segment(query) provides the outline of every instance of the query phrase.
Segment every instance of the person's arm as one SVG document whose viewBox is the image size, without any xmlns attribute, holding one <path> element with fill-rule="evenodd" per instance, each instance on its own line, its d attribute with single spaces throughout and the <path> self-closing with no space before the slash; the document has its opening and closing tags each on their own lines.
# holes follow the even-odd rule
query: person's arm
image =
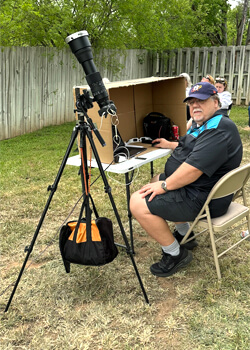
<svg viewBox="0 0 250 350">
<path fill-rule="evenodd" d="M 228 108 L 229 106 L 232 102 L 231 97 L 231 93 L 227 91 L 225 91 L 221 93 L 220 98 L 221 106 L 222 104 L 221 108 Z"/>
<path fill-rule="evenodd" d="M 173 141 L 169 141 L 163 138 L 158 138 L 152 141 L 152 146 L 153 144 L 155 148 L 156 147 L 161 148 L 174 150 L 178 145 L 178 142 Z"/>
<path fill-rule="evenodd" d="M 187 132 L 189 130 L 192 125 L 193 120 L 194 119 L 190 118 L 187 123 Z"/>
<path fill-rule="evenodd" d="M 187 185 L 196 181 L 203 173 L 203 172 L 193 166 L 188 164 L 184 162 L 173 174 L 166 179 L 166 185 L 168 190 L 173 190 L 181 188 Z M 144 198 L 148 195 L 151 194 L 149 201 L 150 201 L 157 195 L 165 193 L 164 189 L 160 188 L 163 181 L 157 181 L 159 182 L 150 183 L 143 186 L 139 192 L 142 194 L 142 198 Z"/>
<path fill-rule="evenodd" d="M 166 182 L 168 190 L 173 190 L 181 188 L 196 181 L 203 173 L 202 171 L 191 165 L 185 162 L 180 165 L 180 166 L 173 174 L 166 179 Z"/>
</svg>

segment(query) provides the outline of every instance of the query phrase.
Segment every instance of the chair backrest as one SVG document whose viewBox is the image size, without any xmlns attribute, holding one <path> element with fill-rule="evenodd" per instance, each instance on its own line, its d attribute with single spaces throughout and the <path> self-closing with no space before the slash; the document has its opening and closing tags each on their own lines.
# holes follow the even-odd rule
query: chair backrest
<svg viewBox="0 0 250 350">
<path fill-rule="evenodd" d="M 227 114 L 229 117 L 233 104 L 234 103 L 232 103 L 228 106 Z"/>
<path fill-rule="evenodd" d="M 210 202 L 212 199 L 221 198 L 237 192 L 243 188 L 248 180 L 248 179 L 250 175 L 250 163 L 247 164 L 239 167 L 229 172 L 222 177 L 214 186 L 210 192 L 210 193 L 206 201 L 206 203 Z"/>
</svg>

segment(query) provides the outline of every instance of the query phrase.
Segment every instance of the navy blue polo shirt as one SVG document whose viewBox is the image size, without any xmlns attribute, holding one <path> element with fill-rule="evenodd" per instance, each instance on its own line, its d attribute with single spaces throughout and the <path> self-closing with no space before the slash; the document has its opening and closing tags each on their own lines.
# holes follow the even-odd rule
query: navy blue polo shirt
<svg viewBox="0 0 250 350">
<path fill-rule="evenodd" d="M 232 120 L 222 115 L 218 111 L 207 121 L 203 125 L 199 127 L 194 123 L 185 136 L 180 137 L 179 144 L 167 161 L 165 167 L 165 171 L 166 177 L 170 176 L 183 162 L 189 164 L 202 171 L 204 173 L 194 182 L 186 186 L 185 187 L 188 192 L 193 195 L 201 191 L 209 193 L 214 185 L 223 175 L 239 166 L 242 159 L 242 144 L 238 130 L 236 126 Z"/>
</svg>

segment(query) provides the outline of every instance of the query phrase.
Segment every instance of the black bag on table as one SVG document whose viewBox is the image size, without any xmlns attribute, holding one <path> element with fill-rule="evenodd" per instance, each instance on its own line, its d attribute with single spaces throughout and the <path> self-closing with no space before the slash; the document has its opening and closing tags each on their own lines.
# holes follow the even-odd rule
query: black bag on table
<svg viewBox="0 0 250 350">
<path fill-rule="evenodd" d="M 98 217 L 98 215 L 91 196 L 87 195 L 82 205 L 78 221 L 71 221 L 69 222 L 61 228 L 59 239 L 59 245 L 66 272 L 70 273 L 70 263 L 73 263 L 83 265 L 98 266 L 106 264 L 114 260 L 118 253 L 117 247 L 114 242 L 113 227 L 111 220 L 105 217 Z M 89 207 L 89 196 L 91 199 L 96 218 L 95 220 L 91 220 L 91 211 Z M 86 218 L 81 218 L 85 205 L 86 207 Z"/>
<path fill-rule="evenodd" d="M 157 138 L 164 138 L 168 140 L 169 140 L 173 139 L 172 124 L 171 119 L 167 117 L 161 113 L 157 112 L 150 112 L 143 120 L 143 127 L 144 135 L 145 137 L 149 137 L 153 140 Z"/>
</svg>

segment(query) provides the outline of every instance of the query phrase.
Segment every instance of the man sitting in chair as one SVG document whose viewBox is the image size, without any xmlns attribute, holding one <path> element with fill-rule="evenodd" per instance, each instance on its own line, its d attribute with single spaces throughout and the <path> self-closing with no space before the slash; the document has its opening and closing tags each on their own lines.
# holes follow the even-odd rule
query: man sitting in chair
<svg viewBox="0 0 250 350">
<path fill-rule="evenodd" d="M 130 207 L 132 213 L 145 231 L 161 245 L 162 251 L 162 257 L 160 261 L 152 265 L 150 269 L 152 274 L 161 277 L 167 277 L 172 275 L 192 261 L 192 250 L 198 243 L 194 240 L 182 245 L 179 244 L 188 230 L 190 221 L 195 219 L 202 207 L 210 191 L 216 182 L 225 174 L 240 165 L 242 157 L 242 143 L 236 125 L 228 118 L 219 113 L 220 102 L 217 90 L 211 83 L 201 82 L 194 85 L 191 89 L 189 95 L 183 102 L 187 102 L 190 108 L 191 116 L 195 122 L 186 135 L 180 138 L 179 142 L 171 142 L 164 139 L 156 139 L 157 147 L 174 149 L 166 163 L 164 173 L 156 176 L 147 184 L 131 196 Z M 217 199 L 213 202 L 211 210 L 212 217 L 220 216 L 225 213 L 232 199 L 232 195 L 224 199 Z M 172 234 L 166 221 L 174 222 L 177 230 Z"/>
</svg>

